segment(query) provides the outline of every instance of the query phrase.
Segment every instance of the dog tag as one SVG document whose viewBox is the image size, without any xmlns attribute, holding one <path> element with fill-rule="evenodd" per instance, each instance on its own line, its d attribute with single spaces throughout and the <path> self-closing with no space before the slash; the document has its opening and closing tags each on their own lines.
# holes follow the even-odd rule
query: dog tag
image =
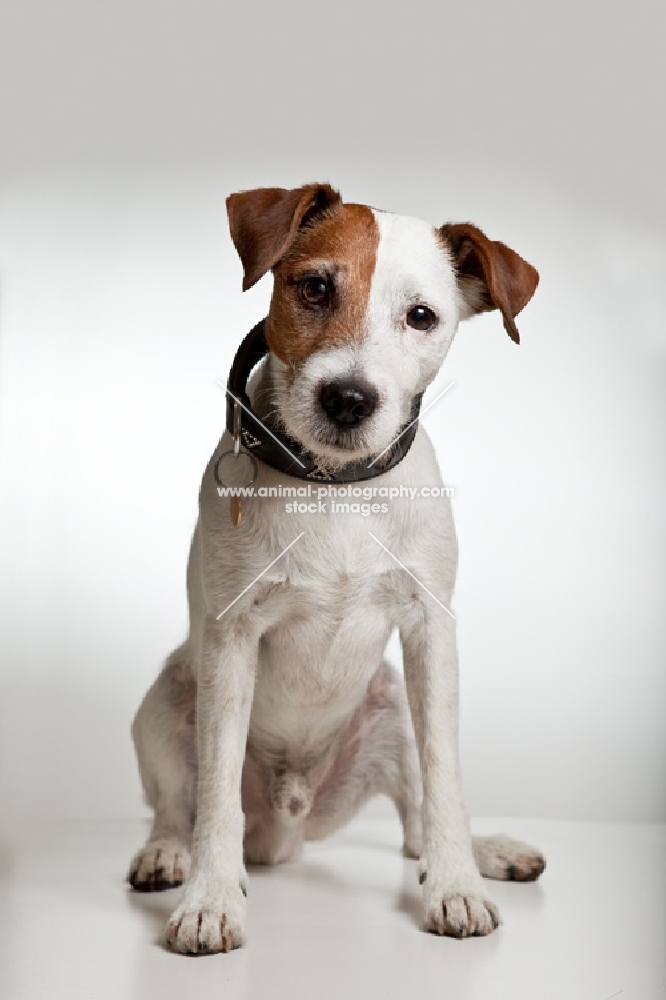
<svg viewBox="0 0 666 1000">
<path fill-rule="evenodd" d="M 233 526 L 236 527 L 240 524 L 242 516 L 242 509 L 241 498 L 237 496 L 232 496 L 230 502 L 230 515 Z"/>
</svg>

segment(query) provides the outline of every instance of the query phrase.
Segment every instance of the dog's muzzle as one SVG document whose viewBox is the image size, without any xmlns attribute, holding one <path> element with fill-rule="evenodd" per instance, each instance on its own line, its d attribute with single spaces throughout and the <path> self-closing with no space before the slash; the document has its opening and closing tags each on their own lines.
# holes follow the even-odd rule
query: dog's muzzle
<svg viewBox="0 0 666 1000">
<path fill-rule="evenodd" d="M 397 465 L 409 451 L 417 432 L 422 393 L 413 398 L 409 419 L 386 450 L 377 457 L 349 463 L 334 470 L 321 469 L 315 456 L 294 440 L 273 427 L 269 428 L 253 410 L 246 388 L 250 374 L 269 350 L 264 333 L 265 320 L 261 320 L 243 340 L 233 361 L 227 384 L 227 427 L 235 441 L 239 441 L 249 454 L 280 472 L 299 479 L 346 484 L 375 478 Z M 378 395 L 374 387 L 359 379 L 333 381 L 323 386 L 320 392 L 320 403 L 329 420 L 338 428 L 353 429 L 369 418 L 377 407 Z"/>
</svg>

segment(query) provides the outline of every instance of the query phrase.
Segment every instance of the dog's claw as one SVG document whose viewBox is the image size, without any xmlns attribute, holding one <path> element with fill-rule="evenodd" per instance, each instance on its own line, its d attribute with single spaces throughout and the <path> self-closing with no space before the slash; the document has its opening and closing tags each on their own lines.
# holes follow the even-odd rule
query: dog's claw
<svg viewBox="0 0 666 1000">
<path fill-rule="evenodd" d="M 184 954 L 210 954 L 230 951 L 244 944 L 245 900 L 239 882 L 217 886 L 215 893 L 197 892 L 196 887 L 190 886 L 181 902 L 167 924 L 166 943 L 171 950 Z"/>
<path fill-rule="evenodd" d="M 132 888 L 139 892 L 151 892 L 162 891 L 177 887 L 183 884 L 189 868 L 189 853 L 180 842 L 165 840 L 150 842 L 135 856 L 126 879 Z"/>
<path fill-rule="evenodd" d="M 425 893 L 425 914 L 424 929 L 432 933 L 450 936 L 460 939 L 473 936 L 485 936 L 495 930 L 499 924 L 499 915 L 494 903 L 483 896 L 481 884 L 480 890 L 475 886 L 472 891 L 461 888 L 457 891 L 443 887 L 436 891 L 433 885 Z"/>
</svg>

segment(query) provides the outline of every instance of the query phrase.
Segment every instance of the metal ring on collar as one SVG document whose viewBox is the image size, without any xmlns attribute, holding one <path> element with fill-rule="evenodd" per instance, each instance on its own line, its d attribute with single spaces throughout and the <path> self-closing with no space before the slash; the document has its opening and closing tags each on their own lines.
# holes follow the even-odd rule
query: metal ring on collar
<svg viewBox="0 0 666 1000">
<path fill-rule="evenodd" d="M 255 459 L 252 455 L 245 451 L 237 455 L 234 449 L 230 449 L 221 454 L 214 465 L 213 472 L 216 483 L 221 487 L 229 489 L 243 489 L 248 488 L 253 485 L 256 480 L 258 473 L 258 465 Z M 219 467 L 222 460 L 229 456 L 233 456 L 235 461 L 240 457 L 248 459 L 251 464 L 252 472 L 251 478 L 245 483 L 232 486 L 222 480 L 219 471 Z"/>
</svg>

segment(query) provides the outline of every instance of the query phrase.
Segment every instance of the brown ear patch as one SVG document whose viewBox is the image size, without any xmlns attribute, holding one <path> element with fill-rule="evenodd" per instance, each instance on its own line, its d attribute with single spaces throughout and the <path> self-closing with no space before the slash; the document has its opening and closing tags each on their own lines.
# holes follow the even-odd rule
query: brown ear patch
<svg viewBox="0 0 666 1000">
<path fill-rule="evenodd" d="M 443 225 L 438 232 L 451 252 L 457 272 L 459 285 L 468 310 L 467 315 L 497 309 L 501 311 L 506 331 L 515 343 L 519 343 L 519 335 L 514 319 L 531 299 L 538 285 L 539 277 L 537 270 L 504 243 L 491 240 L 477 227 L 468 223 Z"/>
<path fill-rule="evenodd" d="M 340 203 L 340 195 L 327 184 L 308 184 L 296 189 L 263 188 L 240 192 L 229 196 L 226 203 L 231 236 L 244 268 L 243 290 L 249 289 L 285 255 L 295 238 L 300 226 L 332 206 Z"/>
</svg>

